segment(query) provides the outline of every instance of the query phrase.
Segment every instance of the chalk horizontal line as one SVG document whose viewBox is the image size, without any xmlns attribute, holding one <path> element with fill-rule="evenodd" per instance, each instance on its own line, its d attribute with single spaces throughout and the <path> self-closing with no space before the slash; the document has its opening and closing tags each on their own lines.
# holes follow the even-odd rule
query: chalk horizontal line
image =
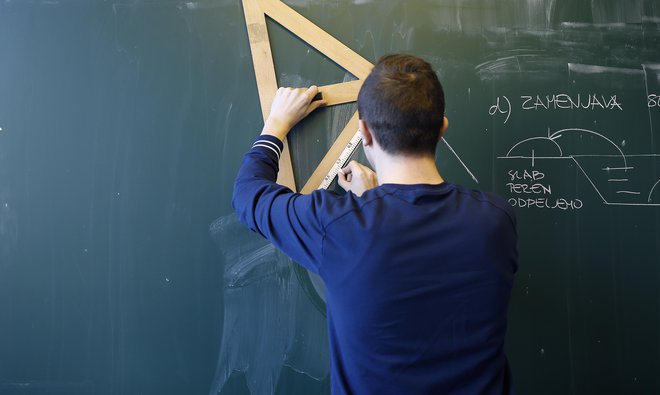
<svg viewBox="0 0 660 395">
<path fill-rule="evenodd" d="M 573 159 L 570 157 L 555 157 L 529 156 L 499 156 L 501 157 L 497 157 L 497 159 L 544 159 L 562 159 L 560 160 Z"/>
<path fill-rule="evenodd" d="M 628 179 L 608 179 L 608 182 L 627 182 L 630 180 Z"/>
<path fill-rule="evenodd" d="M 660 207 L 660 204 L 652 203 L 616 203 L 604 202 L 605 205 L 616 206 L 637 206 L 656 207 Z"/>
<path fill-rule="evenodd" d="M 637 195 L 641 195 L 641 192 L 627 191 L 616 191 L 617 194 L 624 194 Z"/>
<path fill-rule="evenodd" d="M 571 156 L 576 157 L 604 157 L 621 158 L 621 155 L 609 154 L 579 154 L 575 155 L 571 155 Z M 628 154 L 624 156 L 627 157 L 660 157 L 660 154 Z"/>
<path fill-rule="evenodd" d="M 562 157 L 552 157 L 534 156 L 534 158 L 539 159 L 566 159 L 588 157 L 596 157 L 617 158 L 621 158 L 621 155 L 607 155 L 585 154 L 580 154 L 578 155 L 573 155 Z M 634 155 L 625 155 L 625 157 L 656 157 L 660 159 L 660 154 L 638 154 Z M 499 156 L 496 158 L 501 159 L 516 158 L 531 159 L 533 156 Z"/>
</svg>

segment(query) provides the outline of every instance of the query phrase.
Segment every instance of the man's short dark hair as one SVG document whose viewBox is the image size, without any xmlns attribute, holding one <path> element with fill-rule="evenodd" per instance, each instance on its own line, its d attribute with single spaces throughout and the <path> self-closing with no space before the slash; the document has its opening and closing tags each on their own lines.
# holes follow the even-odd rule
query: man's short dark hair
<svg viewBox="0 0 660 395">
<path fill-rule="evenodd" d="M 402 54 L 392 54 L 381 57 L 361 87 L 358 97 L 358 111 L 361 119 L 367 122 L 377 142 L 384 151 L 391 154 L 414 155 L 435 155 L 435 149 L 443 123 L 445 104 L 443 88 L 432 66 L 424 60 L 415 56 Z"/>
</svg>

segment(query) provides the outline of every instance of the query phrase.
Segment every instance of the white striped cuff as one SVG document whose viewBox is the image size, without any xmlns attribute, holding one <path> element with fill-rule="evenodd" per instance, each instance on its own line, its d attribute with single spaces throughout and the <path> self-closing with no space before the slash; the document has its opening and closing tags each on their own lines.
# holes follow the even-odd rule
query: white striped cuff
<svg viewBox="0 0 660 395">
<path fill-rule="evenodd" d="M 269 149 L 274 152 L 277 156 L 278 161 L 281 158 L 282 150 L 279 145 L 274 142 L 264 138 L 260 138 L 256 140 L 257 141 L 253 144 L 252 148 L 259 147 L 263 147 Z"/>
</svg>

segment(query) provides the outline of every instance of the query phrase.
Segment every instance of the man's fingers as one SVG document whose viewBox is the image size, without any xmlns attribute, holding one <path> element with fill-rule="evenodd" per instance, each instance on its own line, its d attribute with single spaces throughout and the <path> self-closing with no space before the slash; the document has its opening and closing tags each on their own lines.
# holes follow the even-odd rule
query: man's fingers
<svg viewBox="0 0 660 395">
<path fill-rule="evenodd" d="M 337 173 L 338 181 L 339 182 L 346 182 L 347 180 L 345 173 L 341 170 Z"/>
<path fill-rule="evenodd" d="M 264 131 L 278 137 L 284 138 L 295 125 L 319 107 L 327 104 L 327 102 L 322 100 L 316 101 L 312 100 L 318 92 L 318 88 L 315 85 L 308 88 L 300 88 L 282 87 L 278 88 L 271 104 L 271 110 L 264 126 Z"/>
<path fill-rule="evenodd" d="M 343 188 L 344 190 L 348 191 L 350 187 L 350 182 L 347 177 L 342 168 L 338 173 L 337 175 L 338 179 L 338 182 L 339 186 Z"/>
<path fill-rule="evenodd" d="M 318 108 L 327 104 L 325 101 L 322 100 L 312 101 L 308 108 L 306 112 L 305 116 L 309 115 L 309 114 Z"/>
<path fill-rule="evenodd" d="M 350 165 L 352 164 L 350 162 L 347 166 L 340 170 L 340 174 L 341 172 L 344 176 L 346 180 L 350 182 L 352 180 L 354 171 L 353 172 L 354 165 Z"/>
<path fill-rule="evenodd" d="M 358 162 L 354 160 L 351 160 L 348 164 L 347 168 L 350 172 L 351 173 L 355 173 L 359 175 L 363 173 L 364 171 L 363 166 Z"/>
<path fill-rule="evenodd" d="M 305 91 L 305 95 L 309 103 L 310 103 L 305 114 L 306 116 L 318 108 L 327 104 L 327 103 L 324 99 L 317 100 L 313 100 L 319 92 L 318 87 L 314 85 L 312 85 Z"/>
<path fill-rule="evenodd" d="M 312 101 L 319 91 L 318 92 L 318 87 L 314 85 L 311 85 L 305 92 L 305 94 L 310 102 Z"/>
</svg>

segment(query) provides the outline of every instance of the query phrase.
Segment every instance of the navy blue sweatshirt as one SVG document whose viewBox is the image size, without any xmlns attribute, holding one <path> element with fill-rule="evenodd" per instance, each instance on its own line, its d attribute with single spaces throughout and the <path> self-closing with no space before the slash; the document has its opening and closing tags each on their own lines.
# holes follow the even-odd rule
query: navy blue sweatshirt
<svg viewBox="0 0 660 395">
<path fill-rule="evenodd" d="M 295 261 L 321 277 L 325 281 L 331 358 L 331 388 L 333 394 L 513 394 L 510 372 L 503 349 L 508 304 L 514 275 L 517 268 L 516 219 L 511 207 L 499 197 L 446 182 L 438 185 L 405 185 L 385 184 L 367 191 L 360 198 L 351 193 L 341 196 L 330 191 L 318 190 L 309 195 L 301 195 L 275 183 L 283 143 L 273 136 L 261 136 L 245 156 L 234 186 L 233 205 L 241 222 L 265 237 Z"/>
</svg>

